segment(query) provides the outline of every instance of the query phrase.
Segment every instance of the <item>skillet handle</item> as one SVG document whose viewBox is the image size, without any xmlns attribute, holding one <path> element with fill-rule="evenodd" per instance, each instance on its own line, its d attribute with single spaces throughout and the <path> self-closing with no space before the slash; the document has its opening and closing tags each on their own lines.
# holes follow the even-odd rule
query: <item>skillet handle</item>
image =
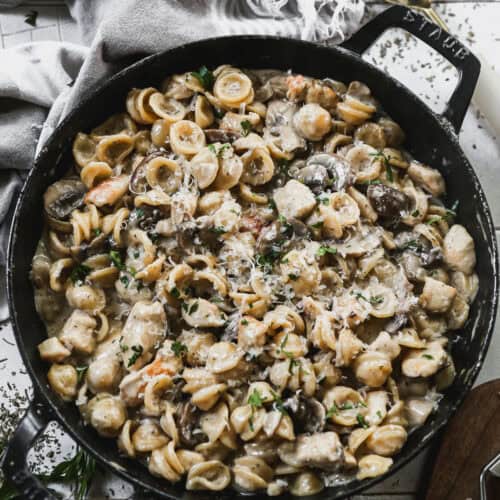
<svg viewBox="0 0 500 500">
<path fill-rule="evenodd" d="M 27 454 L 38 437 L 45 429 L 52 419 L 51 411 L 39 400 L 36 394 L 17 427 L 6 448 L 2 457 L 1 465 L 6 479 L 15 486 L 19 493 L 20 498 L 31 500 L 56 500 L 56 498 L 30 470 L 27 465 Z"/>
<path fill-rule="evenodd" d="M 458 83 L 449 100 L 443 115 L 452 125 L 456 133 L 459 132 L 476 86 L 480 71 L 480 62 L 459 40 L 431 22 L 421 15 L 401 6 L 392 6 L 366 24 L 348 40 L 340 46 L 362 55 L 388 28 L 400 28 L 412 34 L 433 48 L 449 61 L 458 70 L 459 76 Z"/>
</svg>

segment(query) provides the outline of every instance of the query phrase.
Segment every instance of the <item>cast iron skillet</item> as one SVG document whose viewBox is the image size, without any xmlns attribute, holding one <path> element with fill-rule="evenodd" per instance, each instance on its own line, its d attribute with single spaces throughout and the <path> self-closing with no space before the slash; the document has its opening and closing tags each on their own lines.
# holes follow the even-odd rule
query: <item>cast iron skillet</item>
<svg viewBox="0 0 500 500">
<path fill-rule="evenodd" d="M 38 157 L 18 201 L 9 244 L 8 261 L 8 290 L 10 311 L 18 345 L 35 388 L 35 396 L 7 448 L 3 462 L 4 472 L 26 499 L 50 498 L 49 493 L 29 471 L 26 465 L 27 452 L 34 441 L 51 420 L 57 420 L 75 440 L 101 463 L 124 478 L 166 498 L 177 499 L 231 499 L 237 495 L 231 491 L 216 493 L 192 493 L 153 476 L 139 463 L 120 456 L 115 441 L 99 437 L 90 426 L 84 426 L 74 403 L 63 403 L 48 387 L 46 376 L 48 366 L 40 360 L 36 346 L 46 337 L 45 329 L 35 310 L 32 287 L 29 278 L 31 260 L 42 231 L 42 197 L 46 188 L 64 174 L 70 164 L 72 139 L 78 131 L 91 129 L 110 115 L 123 109 L 126 93 L 133 87 L 157 85 L 165 75 L 186 71 L 204 64 L 210 67 L 228 63 L 241 67 L 292 69 L 297 72 L 317 77 L 330 77 L 344 81 L 359 80 L 366 83 L 388 112 L 407 133 L 407 148 L 419 159 L 439 168 L 446 179 L 449 205 L 459 199 L 458 221 L 465 225 L 475 240 L 480 284 L 478 295 L 470 311 L 470 317 L 463 331 L 454 333 L 453 355 L 457 366 L 458 376 L 437 410 L 422 427 L 410 434 L 407 444 L 395 459 L 389 475 L 414 457 L 446 423 L 472 385 L 485 356 L 494 326 L 498 289 L 498 269 L 496 240 L 490 213 L 483 191 L 474 172 L 459 146 L 457 136 L 479 75 L 480 65 L 477 59 L 455 39 L 421 17 L 401 7 L 393 7 L 377 17 L 340 48 L 329 48 L 310 43 L 274 37 L 242 36 L 211 39 L 187 45 L 148 57 L 127 68 L 91 93 L 58 127 Z M 362 60 L 360 55 L 389 27 L 403 28 L 428 44 L 444 56 L 460 72 L 460 80 L 442 116 L 435 114 L 405 87 L 375 67 Z M 357 480 L 330 488 L 311 498 L 331 499 L 353 494 L 381 480 L 383 476 L 361 482 Z"/>
</svg>

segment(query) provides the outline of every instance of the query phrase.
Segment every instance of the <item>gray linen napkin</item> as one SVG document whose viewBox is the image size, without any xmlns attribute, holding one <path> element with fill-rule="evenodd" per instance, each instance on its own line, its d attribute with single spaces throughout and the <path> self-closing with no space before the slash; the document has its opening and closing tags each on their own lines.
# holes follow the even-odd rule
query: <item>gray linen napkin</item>
<svg viewBox="0 0 500 500">
<path fill-rule="evenodd" d="M 5 262 L 5 253 L 12 203 L 26 173 L 32 166 L 35 155 L 60 121 L 88 90 L 131 62 L 133 58 L 160 51 L 188 42 L 219 35 L 254 33 L 279 35 L 319 41 L 341 42 L 358 28 L 364 12 L 364 0 L 104 0 L 67 0 L 71 14 L 78 24 L 85 46 L 56 42 L 38 42 L 0 51 L 0 266 Z"/>
</svg>

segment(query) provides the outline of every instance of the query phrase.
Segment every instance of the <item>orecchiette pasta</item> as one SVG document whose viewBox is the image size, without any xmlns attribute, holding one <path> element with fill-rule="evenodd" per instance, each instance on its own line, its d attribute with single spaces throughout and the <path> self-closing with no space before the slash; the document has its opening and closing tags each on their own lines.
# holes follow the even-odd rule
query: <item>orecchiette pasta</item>
<svg viewBox="0 0 500 500">
<path fill-rule="evenodd" d="M 48 337 L 38 345 L 40 358 L 51 365 L 47 377 L 49 385 L 64 401 L 74 401 L 84 418 L 102 437 L 116 438 L 120 452 L 147 465 L 150 473 L 172 483 L 184 481 L 187 489 L 220 491 L 232 485 L 237 491 L 304 496 L 317 494 L 332 481 L 371 478 L 387 473 L 413 427 L 424 425 L 457 375 L 447 334 L 464 328 L 479 287 L 473 238 L 464 226 L 455 223 L 456 207 L 447 210 L 440 198 L 446 188 L 440 171 L 416 161 L 403 147 L 405 135 L 361 82 L 344 83 L 270 70 L 244 70 L 227 65 L 168 77 L 159 88 L 131 89 L 121 112 L 86 133 L 77 133 L 73 143 L 74 168 L 44 194 L 45 229 L 32 263 L 36 307 L 47 328 Z"/>
</svg>

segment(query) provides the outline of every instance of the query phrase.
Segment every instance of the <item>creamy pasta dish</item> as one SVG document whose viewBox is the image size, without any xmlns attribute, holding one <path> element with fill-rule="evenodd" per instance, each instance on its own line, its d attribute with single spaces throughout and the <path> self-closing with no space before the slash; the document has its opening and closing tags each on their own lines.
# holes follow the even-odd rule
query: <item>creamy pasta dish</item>
<svg viewBox="0 0 500 500">
<path fill-rule="evenodd" d="M 248 70 L 224 66 L 171 76 L 157 88 L 131 89 L 121 112 L 87 133 L 77 133 L 67 176 L 51 185 L 44 194 L 45 228 L 31 267 L 37 309 L 47 328 L 48 338 L 39 345 L 40 357 L 49 364 L 48 382 L 57 395 L 77 406 L 85 422 L 103 437 L 116 439 L 120 453 L 142 462 L 152 474 L 172 483 L 183 481 L 188 490 L 224 490 L 305 496 L 354 479 L 373 478 L 388 471 L 411 431 L 429 418 L 456 373 L 448 345 L 466 321 L 478 287 L 474 241 L 463 226 L 455 223 L 457 203 L 444 205 L 445 183 L 439 171 L 412 158 L 404 149 L 405 133 L 383 110 L 367 86 L 359 82 L 344 83 L 273 70 Z"/>
</svg>

